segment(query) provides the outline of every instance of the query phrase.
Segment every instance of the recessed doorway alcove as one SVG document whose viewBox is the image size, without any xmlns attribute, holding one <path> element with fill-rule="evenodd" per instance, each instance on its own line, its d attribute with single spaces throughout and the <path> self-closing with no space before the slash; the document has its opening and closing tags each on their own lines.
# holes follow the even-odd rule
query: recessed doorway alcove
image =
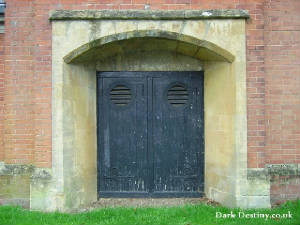
<svg viewBox="0 0 300 225">
<path fill-rule="evenodd" d="M 228 206 L 251 207 L 256 201 L 256 194 L 248 195 L 247 164 L 247 125 L 246 102 L 246 73 L 245 20 L 249 17 L 246 11 L 238 10 L 168 11 L 90 11 L 53 11 L 50 17 L 52 24 L 52 40 L 53 136 L 53 158 L 52 179 L 42 190 L 38 185 L 31 187 L 36 196 L 42 196 L 46 188 L 49 192 L 42 202 L 39 198 L 31 198 L 31 207 L 48 210 L 61 209 L 73 209 L 97 200 L 97 86 L 96 71 L 123 72 L 144 72 L 199 71 L 199 76 L 204 76 L 203 91 L 204 101 L 204 193 L 210 198 Z M 268 199 L 259 197 L 261 202 L 268 202 Z"/>
</svg>

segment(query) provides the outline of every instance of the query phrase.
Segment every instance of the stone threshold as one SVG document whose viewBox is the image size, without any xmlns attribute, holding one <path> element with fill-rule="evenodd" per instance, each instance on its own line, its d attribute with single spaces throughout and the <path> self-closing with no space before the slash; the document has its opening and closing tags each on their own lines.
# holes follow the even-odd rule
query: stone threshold
<svg viewBox="0 0 300 225">
<path fill-rule="evenodd" d="M 203 204 L 215 206 L 220 205 L 220 204 L 206 197 L 203 197 L 199 198 L 99 198 L 98 201 L 92 203 L 87 206 L 83 206 L 76 210 L 72 210 L 72 212 L 80 212 L 89 211 L 94 209 L 103 208 L 126 207 L 138 208 L 151 207 L 175 207 L 187 205 L 192 205 Z"/>
<path fill-rule="evenodd" d="M 219 10 L 170 10 L 166 11 L 158 10 L 58 10 L 50 11 L 50 20 L 184 20 L 207 19 L 246 19 L 250 18 L 249 14 L 247 10 L 231 9 L 223 9 Z"/>
</svg>

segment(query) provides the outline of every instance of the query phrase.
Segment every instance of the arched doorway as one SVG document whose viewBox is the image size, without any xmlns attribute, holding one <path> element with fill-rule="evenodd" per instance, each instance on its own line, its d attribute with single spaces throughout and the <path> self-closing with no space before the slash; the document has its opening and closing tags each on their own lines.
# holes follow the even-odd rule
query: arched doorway
<svg viewBox="0 0 300 225">
<path fill-rule="evenodd" d="M 95 60 L 98 73 L 98 103 L 98 143 L 97 184 L 99 197 L 123 196 L 127 197 L 184 196 L 202 196 L 204 191 L 204 88 L 203 59 L 230 62 L 235 58 L 228 52 L 207 41 L 201 40 L 185 35 L 159 30 L 144 30 L 142 31 L 133 31 L 104 37 L 82 46 L 73 51 L 63 58 L 66 62 L 75 64 L 88 63 Z M 166 112 L 163 121 L 155 123 L 161 112 L 153 110 L 153 103 L 159 106 L 164 103 L 163 97 L 167 91 L 162 91 L 174 83 L 183 83 L 192 88 L 187 92 L 192 99 L 181 111 L 177 106 L 172 113 L 172 107 L 160 107 L 159 110 Z M 112 92 L 129 92 L 134 89 L 134 93 L 130 97 L 135 97 L 131 105 L 131 112 L 127 107 L 119 108 L 110 102 Z M 122 83 L 116 85 L 124 88 L 119 91 L 110 86 L 118 81 Z M 143 97 L 139 99 L 135 95 L 141 95 L 139 88 L 143 89 Z M 137 104 L 145 104 L 139 111 L 137 108 Z M 159 87 L 160 81 L 164 82 L 166 87 Z M 142 124 L 142 128 L 138 128 L 138 124 Z M 158 152 L 165 152 L 159 156 Z M 156 147 L 154 143 L 160 143 Z M 111 118 L 114 114 L 116 118 Z M 132 88 L 128 88 L 131 84 Z M 125 112 L 127 108 L 127 116 Z"/>
<path fill-rule="evenodd" d="M 56 201 L 56 208 L 75 208 L 82 204 L 97 200 L 97 143 L 97 86 L 96 71 L 109 72 L 170 72 L 204 71 L 203 91 L 204 95 L 205 158 L 204 171 L 204 192 L 208 197 L 228 205 L 244 205 L 247 188 L 242 188 L 241 183 L 245 183 L 247 169 L 246 165 L 246 131 L 245 62 L 245 43 L 244 20 L 187 20 L 180 18 L 176 20 L 137 20 L 97 20 L 53 21 L 53 160 L 53 191 L 54 197 L 48 197 Z"/>
</svg>

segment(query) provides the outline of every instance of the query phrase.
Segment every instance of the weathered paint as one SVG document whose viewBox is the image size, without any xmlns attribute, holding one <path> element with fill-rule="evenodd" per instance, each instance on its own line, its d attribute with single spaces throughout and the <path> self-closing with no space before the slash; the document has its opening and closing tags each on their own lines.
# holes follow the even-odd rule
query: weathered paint
<svg viewBox="0 0 300 225">
<path fill-rule="evenodd" d="M 165 196 L 174 197 L 199 197 L 203 196 L 204 160 L 203 82 L 204 78 L 203 71 L 191 72 L 174 71 L 170 72 L 155 72 L 97 72 L 98 120 L 98 191 L 100 197 L 116 196 L 129 197 L 161 197 Z"/>
</svg>

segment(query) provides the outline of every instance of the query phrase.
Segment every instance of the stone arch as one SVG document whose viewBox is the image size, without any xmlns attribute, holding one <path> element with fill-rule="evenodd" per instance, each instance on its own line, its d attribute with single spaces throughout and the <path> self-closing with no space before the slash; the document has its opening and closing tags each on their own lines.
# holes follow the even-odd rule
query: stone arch
<svg viewBox="0 0 300 225">
<path fill-rule="evenodd" d="M 114 35 L 108 35 L 84 44 L 67 54 L 64 58 L 65 63 L 77 63 L 79 62 L 95 60 L 104 55 L 106 57 L 111 54 L 116 54 L 128 51 L 131 49 L 125 48 L 126 42 L 136 40 L 141 40 L 145 42 L 155 40 L 158 42 L 166 40 L 173 44 L 169 45 L 157 45 L 159 49 L 164 48 L 170 48 L 166 50 L 176 51 L 183 54 L 192 57 L 205 61 L 218 61 L 233 62 L 235 58 L 233 54 L 226 50 L 209 41 L 200 39 L 184 34 L 156 29 L 151 30 L 137 30 L 113 34 Z M 156 49 L 139 46 L 140 49 L 145 50 L 154 50 Z M 185 49 L 180 48 L 180 46 L 185 47 Z M 135 50 L 134 46 L 130 46 Z"/>
</svg>

